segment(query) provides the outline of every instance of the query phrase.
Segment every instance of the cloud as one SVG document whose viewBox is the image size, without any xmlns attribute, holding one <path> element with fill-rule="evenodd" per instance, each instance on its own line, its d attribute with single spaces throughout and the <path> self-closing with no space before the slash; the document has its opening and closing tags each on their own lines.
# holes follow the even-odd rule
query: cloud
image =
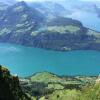
<svg viewBox="0 0 100 100">
<path fill-rule="evenodd" d="M 16 1 L 20 1 L 31 2 L 35 2 L 36 1 L 36 2 L 49 1 L 54 1 L 52 0 L 16 0 Z M 100 3 L 100 0 L 78 0 L 76 1 L 80 1 L 91 2 L 98 2 L 99 1 Z M 54 0 L 55 1 L 70 1 L 68 0 Z"/>
<path fill-rule="evenodd" d="M 100 0 L 79 0 L 82 1 L 92 1 L 93 2 L 100 1 Z"/>
<path fill-rule="evenodd" d="M 63 1 L 62 2 L 67 0 L 17 0 L 15 1 L 19 1 L 32 2 L 40 2 L 49 1 L 56 2 L 61 1 L 59 2 Z M 68 0 L 68 1 L 69 1 L 70 0 Z"/>
<path fill-rule="evenodd" d="M 20 1 L 31 2 L 35 2 L 36 1 L 37 2 L 48 1 L 46 0 L 17 0 L 15 1 Z M 50 1 L 52 0 L 47 0 Z"/>
<path fill-rule="evenodd" d="M 81 0 L 79 1 L 91 2 L 100 2 L 100 0 Z"/>
</svg>

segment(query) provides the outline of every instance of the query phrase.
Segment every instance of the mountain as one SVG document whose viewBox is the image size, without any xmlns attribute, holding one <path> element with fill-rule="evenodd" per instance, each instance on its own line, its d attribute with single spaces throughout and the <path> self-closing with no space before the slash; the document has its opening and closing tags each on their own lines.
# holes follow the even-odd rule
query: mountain
<svg viewBox="0 0 100 100">
<path fill-rule="evenodd" d="M 30 6 L 29 8 L 25 2 L 20 2 L 12 6 L 8 7 L 7 11 L 6 9 L 2 14 L 1 12 L 0 25 L 0 34 L 1 40 L 3 39 L 5 41 L 13 41 L 13 42 L 15 41 L 17 44 L 20 40 L 21 43 L 22 36 L 24 39 L 24 35 L 25 36 L 29 35 L 27 36 L 31 35 L 29 34 L 32 29 L 33 31 L 37 29 L 37 27 L 39 27 L 40 26 L 42 21 L 43 21 L 43 15 L 41 13 L 34 9 L 31 9 Z M 13 38 L 14 40 L 12 40 Z"/>
<path fill-rule="evenodd" d="M 66 9 L 72 12 L 72 13 L 80 11 L 83 12 L 90 12 L 94 13 L 95 12 L 94 7 L 95 4 L 99 4 L 96 2 L 95 2 L 88 0 L 90 1 L 82 0 L 75 0 L 77 1 L 71 0 L 60 0 L 62 1 L 59 0 L 59 4 L 60 4 Z"/>
<path fill-rule="evenodd" d="M 97 13 L 98 17 L 100 17 L 100 8 L 96 5 L 94 5 L 95 12 Z"/>
<path fill-rule="evenodd" d="M 16 76 L 12 76 L 9 71 L 9 70 L 4 67 L 0 66 L 0 100 L 32 100 L 24 93 L 23 92 L 20 86 L 18 77 Z"/>
<path fill-rule="evenodd" d="M 65 7 L 59 3 L 55 2 L 46 1 L 44 2 L 37 2 L 29 3 L 28 5 L 31 7 L 36 9 L 42 13 L 46 16 L 50 18 L 50 17 L 61 16 L 66 16 L 66 15 L 71 13 L 69 10 L 65 9 Z"/>
<path fill-rule="evenodd" d="M 0 42 L 15 43 L 23 45 L 30 46 L 47 49 L 52 50 L 64 51 L 77 50 L 100 50 L 100 33 L 88 28 L 84 27 L 81 22 L 73 19 L 61 16 L 55 16 L 52 18 L 47 18 L 46 14 L 41 13 L 41 11 L 37 10 L 36 7 L 32 7 L 32 8 L 29 6 L 24 2 L 19 2 L 11 6 L 10 6 L 0 14 Z"/>
</svg>

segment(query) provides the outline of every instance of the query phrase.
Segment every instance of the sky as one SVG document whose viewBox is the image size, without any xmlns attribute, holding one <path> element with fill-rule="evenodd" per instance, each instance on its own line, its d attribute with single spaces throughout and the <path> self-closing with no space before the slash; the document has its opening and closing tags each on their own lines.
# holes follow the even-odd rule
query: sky
<svg viewBox="0 0 100 100">
<path fill-rule="evenodd" d="M 79 1 L 92 2 L 95 4 L 100 4 L 100 0 L 5 0 L 0 0 L 0 2 L 3 2 L 8 4 L 12 4 L 16 2 L 17 1 L 17 2 L 22 1 L 24 1 L 28 3 L 35 2 L 40 2 L 47 1 L 58 2 L 62 3 L 66 3 L 66 1 L 68 2 L 75 3 L 74 1 L 78 2 Z M 63 2 L 63 1 L 64 1 L 65 2 Z"/>
<path fill-rule="evenodd" d="M 51 1 L 53 0 L 15 0 L 17 1 L 21 1 L 32 2 L 37 1 L 39 2 L 44 1 Z M 89 1 L 93 2 L 100 1 L 100 0 L 79 0 L 82 1 Z M 58 1 L 59 0 L 55 0 L 53 1 Z M 68 1 L 69 0 L 65 0 L 64 1 Z M 63 0 L 61 0 L 59 1 L 63 1 Z"/>
<path fill-rule="evenodd" d="M 46 0 L 16 0 L 19 1 L 24 1 L 29 2 L 40 1 L 38 2 L 43 1 L 48 1 Z"/>
<path fill-rule="evenodd" d="M 0 2 L 8 2 L 8 3 L 17 1 L 21 1 L 30 2 L 30 3 L 35 1 L 38 2 L 47 1 L 51 1 L 55 2 L 60 1 L 61 2 L 66 1 L 70 2 L 70 1 L 74 3 L 74 1 L 77 1 L 75 2 L 79 1 L 92 2 L 100 2 L 100 0 L 4 0 L 0 0 Z"/>
</svg>

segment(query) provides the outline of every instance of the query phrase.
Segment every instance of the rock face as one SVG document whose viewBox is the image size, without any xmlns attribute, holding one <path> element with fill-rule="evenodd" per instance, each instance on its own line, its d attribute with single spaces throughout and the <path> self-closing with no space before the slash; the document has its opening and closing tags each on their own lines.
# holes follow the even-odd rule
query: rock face
<svg viewBox="0 0 100 100">
<path fill-rule="evenodd" d="M 24 2 L 19 2 L 12 6 L 7 7 L 7 9 L 3 11 L 0 11 L 0 42 L 3 42 L 14 43 L 29 46 L 30 46 L 47 49 L 52 50 L 66 51 L 75 50 L 100 50 L 100 33 L 93 30 L 87 28 L 82 25 L 82 23 L 76 20 L 69 18 L 58 16 L 53 15 L 53 17 L 52 18 L 48 18 L 48 13 L 47 15 L 42 13 L 42 11 L 36 9 L 36 7 L 31 8 Z"/>
<path fill-rule="evenodd" d="M 3 68 L 5 67 L 0 66 L 0 100 L 29 100 L 31 99 L 27 97 L 22 91 L 19 84 L 19 80 L 18 77 L 14 76 L 12 76 L 8 70 L 9 69 Z"/>
</svg>

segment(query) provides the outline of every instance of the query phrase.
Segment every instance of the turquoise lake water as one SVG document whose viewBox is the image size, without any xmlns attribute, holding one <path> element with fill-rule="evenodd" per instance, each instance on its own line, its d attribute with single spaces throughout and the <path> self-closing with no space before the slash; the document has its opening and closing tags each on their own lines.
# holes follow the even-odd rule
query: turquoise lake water
<svg viewBox="0 0 100 100">
<path fill-rule="evenodd" d="M 100 52 L 96 51 L 80 51 L 62 52 L 50 51 L 46 50 L 29 47 L 27 47 L 16 45 L 10 44 L 0 43 L 0 64 L 7 66 L 7 68 L 9 68 L 12 74 L 16 74 L 16 73 L 20 76 L 28 76 L 34 73 L 43 71 L 47 71 L 52 72 L 59 75 L 98 75 L 100 72 Z"/>
</svg>

